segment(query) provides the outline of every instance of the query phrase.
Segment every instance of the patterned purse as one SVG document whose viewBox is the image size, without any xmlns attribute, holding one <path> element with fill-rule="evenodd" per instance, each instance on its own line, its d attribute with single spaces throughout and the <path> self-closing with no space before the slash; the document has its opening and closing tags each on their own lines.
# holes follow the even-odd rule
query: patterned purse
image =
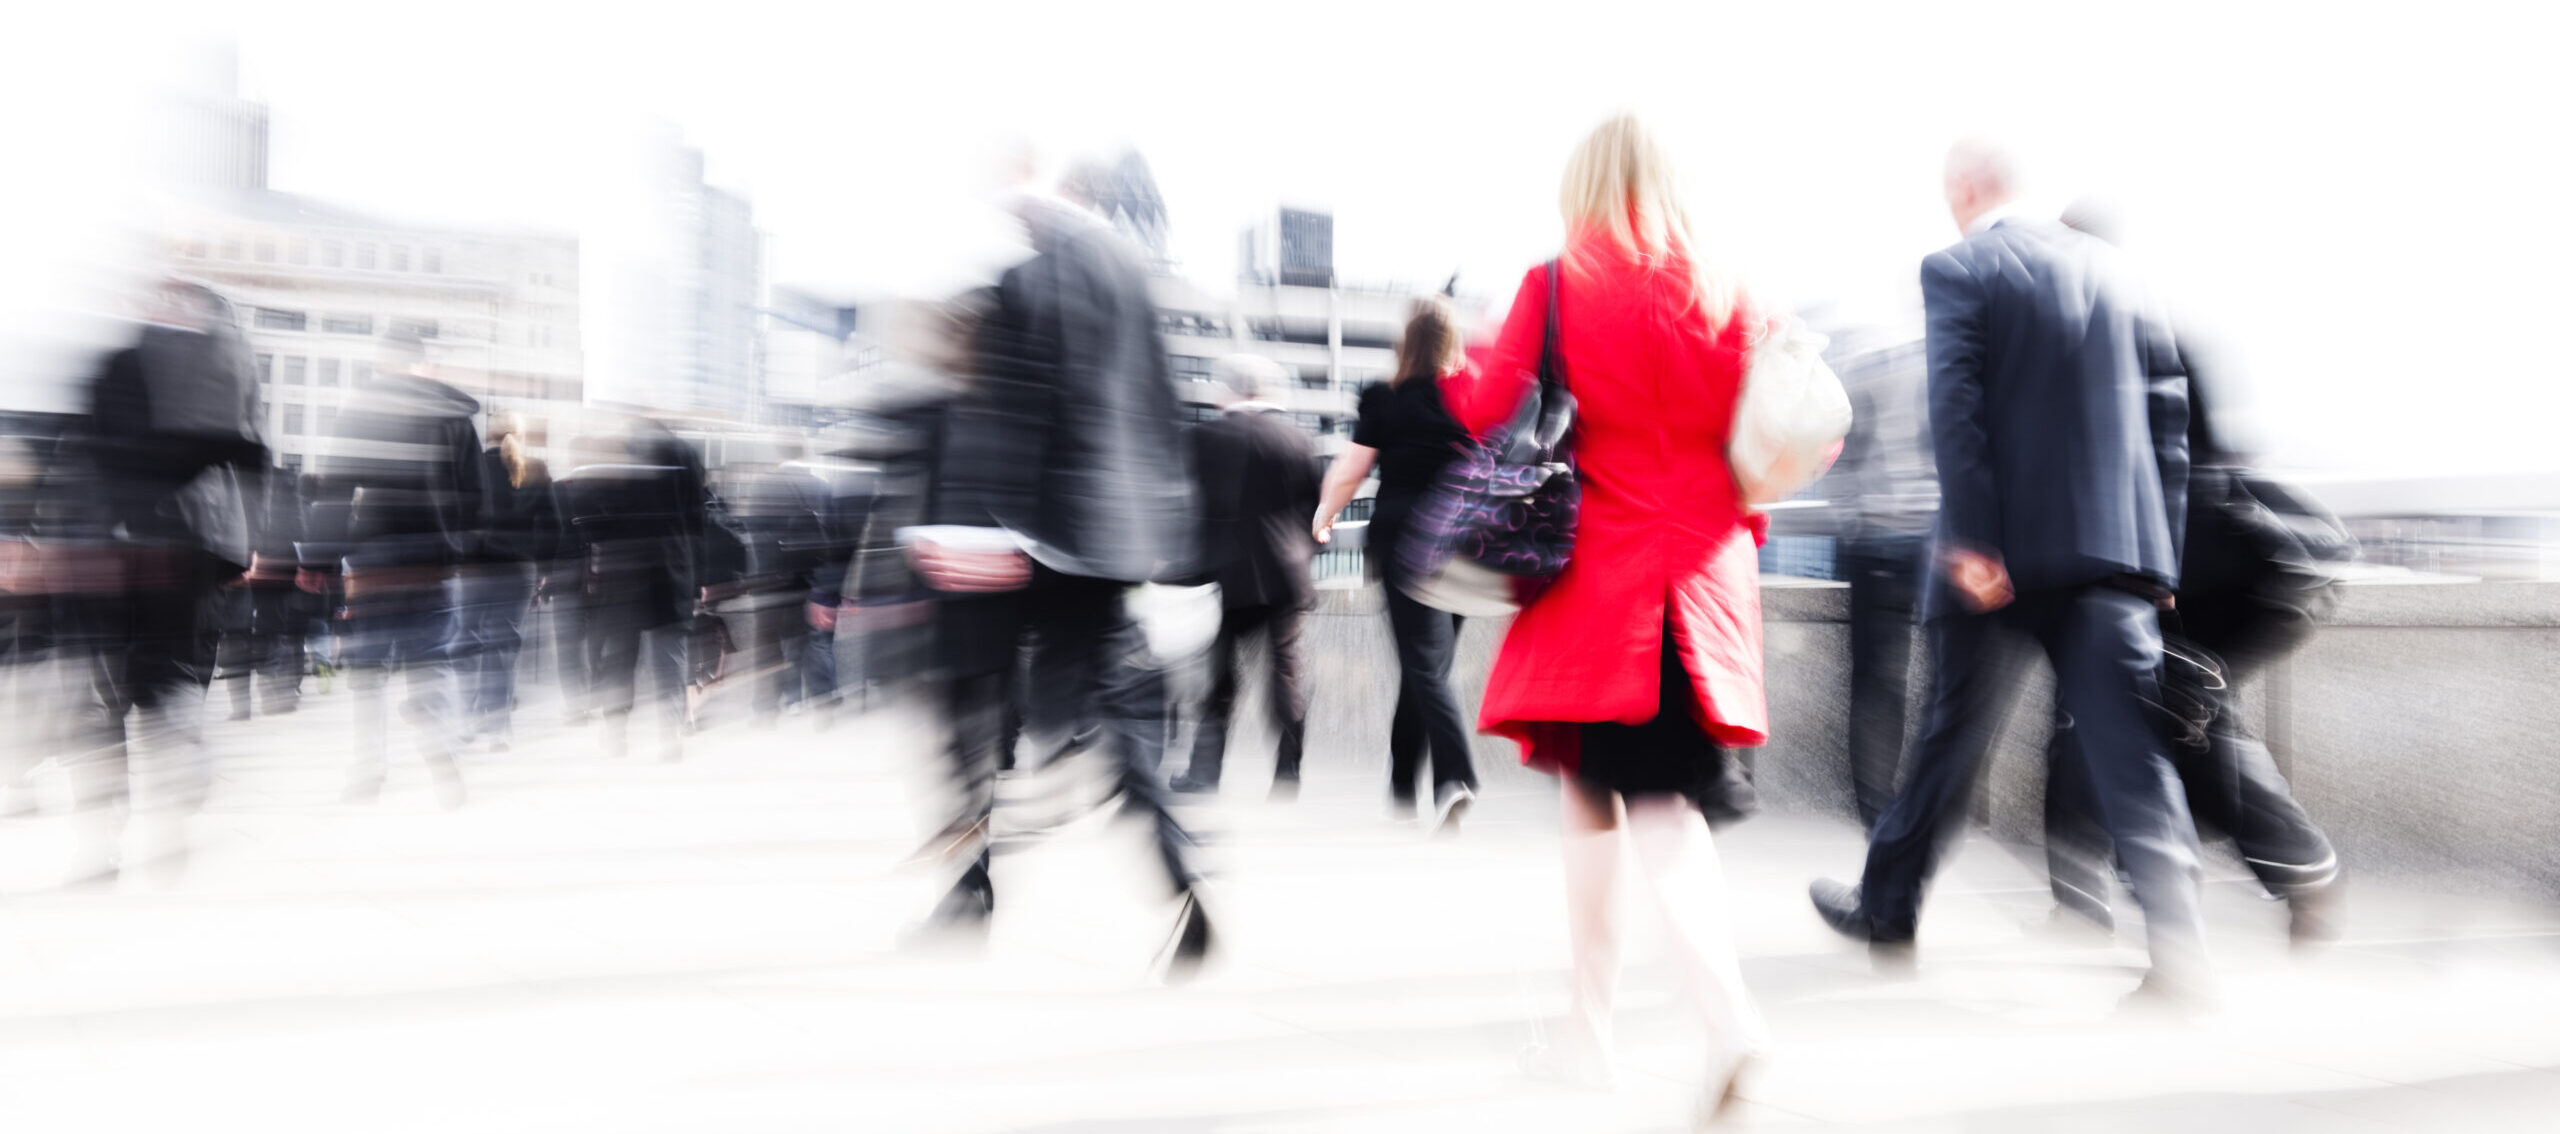
<svg viewBox="0 0 2560 1134">
<path fill-rule="evenodd" d="M 1536 386 L 1524 395 L 1510 422 L 1451 463 L 1413 512 L 1411 532 L 1397 551 L 1403 589 L 1418 602 L 1462 615 L 1481 616 L 1514 612 L 1563 571 L 1572 553 L 1580 499 L 1579 483 L 1569 454 L 1575 402 L 1567 388 L 1559 344 L 1560 262 L 1548 263 L 1544 338 Z"/>
</svg>

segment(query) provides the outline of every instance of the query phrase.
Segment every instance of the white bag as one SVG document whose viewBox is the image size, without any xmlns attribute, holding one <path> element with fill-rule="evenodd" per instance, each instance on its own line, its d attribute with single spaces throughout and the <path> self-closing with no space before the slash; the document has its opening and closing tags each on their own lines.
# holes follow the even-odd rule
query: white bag
<svg viewBox="0 0 2560 1134">
<path fill-rule="evenodd" d="M 1747 504 L 1758 506 L 1786 499 L 1821 475 L 1838 455 L 1852 419 L 1851 402 L 1838 378 L 1820 356 L 1828 339 L 1787 318 L 1771 328 L 1754 344 L 1727 445 L 1728 462 Z"/>
<path fill-rule="evenodd" d="M 1206 651 L 1214 642 L 1224 616 L 1220 590 L 1215 584 L 1193 586 L 1147 583 L 1133 586 L 1126 594 L 1126 611 L 1141 629 L 1152 661 L 1168 665 Z"/>
</svg>

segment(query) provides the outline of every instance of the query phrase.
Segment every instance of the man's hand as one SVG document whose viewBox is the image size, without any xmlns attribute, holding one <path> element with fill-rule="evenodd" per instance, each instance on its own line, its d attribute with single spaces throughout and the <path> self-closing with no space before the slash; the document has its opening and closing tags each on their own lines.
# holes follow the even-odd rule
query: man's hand
<svg viewBox="0 0 2560 1134">
<path fill-rule="evenodd" d="M 837 621 L 837 609 L 835 605 L 812 601 L 805 604 L 805 614 L 807 623 L 811 629 L 826 633 L 835 632 Z"/>
<path fill-rule="evenodd" d="M 1315 542 L 1321 545 L 1329 544 L 1335 521 L 1330 517 L 1318 517 L 1312 525 L 1312 534 Z"/>
<path fill-rule="evenodd" d="M 1987 613 L 2003 608 L 2015 599 L 2014 590 L 2002 560 L 1995 555 L 1969 549 L 1953 549 L 1946 553 L 1947 568 L 1950 580 L 1968 609 L 1975 613 Z"/>
<path fill-rule="evenodd" d="M 911 563 L 933 590 L 954 593 L 999 593 L 1023 589 L 1031 580 L 1032 564 L 1027 555 L 1015 550 L 987 551 L 959 551 L 925 540 L 917 540 L 910 548 Z"/>
</svg>

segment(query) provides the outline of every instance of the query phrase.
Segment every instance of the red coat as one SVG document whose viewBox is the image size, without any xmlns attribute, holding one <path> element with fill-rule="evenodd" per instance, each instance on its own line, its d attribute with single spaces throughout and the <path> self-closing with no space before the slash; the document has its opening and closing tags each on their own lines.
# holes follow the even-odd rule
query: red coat
<svg viewBox="0 0 2560 1134">
<path fill-rule="evenodd" d="M 1479 714 L 1479 729 L 1521 741 L 1524 762 L 1551 771 L 1569 771 L 1579 761 L 1577 722 L 1642 723 L 1657 714 L 1665 611 L 1692 682 L 1690 709 L 1712 739 L 1729 747 L 1767 742 L 1756 550 L 1766 519 L 1745 508 L 1723 454 L 1745 367 L 1748 318 L 1739 314 L 1713 331 L 1687 301 L 1680 271 L 1646 267 L 1600 240 L 1580 265 L 1564 271 L 1561 331 L 1566 380 L 1579 406 L 1574 453 L 1583 492 L 1574 552 L 1563 574 L 1513 621 L 1492 672 Z M 1529 271 L 1487 361 L 1472 381 L 1444 383 L 1444 395 L 1461 424 L 1480 436 L 1509 416 L 1534 379 L 1542 344 L 1548 271 L 1543 265 Z"/>
</svg>

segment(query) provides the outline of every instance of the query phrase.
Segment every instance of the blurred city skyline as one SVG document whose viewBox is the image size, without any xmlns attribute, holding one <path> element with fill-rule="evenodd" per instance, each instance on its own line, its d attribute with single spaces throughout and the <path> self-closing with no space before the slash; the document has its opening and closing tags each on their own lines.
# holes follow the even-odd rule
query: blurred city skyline
<svg viewBox="0 0 2560 1134">
<path fill-rule="evenodd" d="M 1026 138 L 1050 155 L 1125 143 L 1144 153 L 1164 188 L 1177 269 L 1212 288 L 1233 280 L 1236 231 L 1283 201 L 1330 207 L 1343 277 L 1461 284 L 1496 296 L 1558 240 L 1553 191 L 1565 148 L 1591 121 L 1620 106 L 1645 112 L 1682 153 L 1694 211 L 1711 246 L 1773 302 L 1834 302 L 1868 319 L 1906 318 L 1918 258 L 1954 238 L 1937 195 L 1938 155 L 1956 135 L 1989 131 L 2029 154 L 2037 209 L 2095 192 L 2121 207 L 2138 254 L 2193 325 L 2208 328 L 2251 381 L 2270 448 L 2283 463 L 2377 474 L 2545 470 L 2560 393 L 2497 343 L 2553 306 L 2553 287 L 2534 250 L 2555 246 L 2535 112 L 2555 94 L 2519 36 L 2488 34 L 2456 6 L 2418 26 L 2168 4 L 2125 14 L 2054 14 L 2030 5 L 1602 6 L 1567 21 L 1313 3 L 1247 16 L 1156 5 L 1049 8 L 754 4 L 724 10 L 716 26 L 664 12 L 598 18 L 563 9 L 460 3 L 419 11 L 356 12 L 316 5 L 163 6 L 54 17 L 61 26 L 11 50 L 12 145 L 47 182 L 10 188 L 20 214 L 63 218 L 34 237 L 40 273 L 6 290 L 13 325 L 64 299 L 58 282 L 116 222 L 122 134 L 193 50 L 236 44 L 241 93 L 274 109 L 274 187 L 425 223 L 534 226 L 577 233 L 592 259 L 628 241 L 647 205 L 636 156 L 671 131 L 706 155 L 709 182 L 746 194 L 768 239 L 768 280 L 852 300 L 946 292 L 992 273 L 1016 239 L 990 208 L 998 157 Z M 601 287 L 586 294 L 593 373 L 616 368 L 613 302 Z M 2457 236 L 2443 220 L 2473 219 L 2489 233 Z"/>
</svg>

